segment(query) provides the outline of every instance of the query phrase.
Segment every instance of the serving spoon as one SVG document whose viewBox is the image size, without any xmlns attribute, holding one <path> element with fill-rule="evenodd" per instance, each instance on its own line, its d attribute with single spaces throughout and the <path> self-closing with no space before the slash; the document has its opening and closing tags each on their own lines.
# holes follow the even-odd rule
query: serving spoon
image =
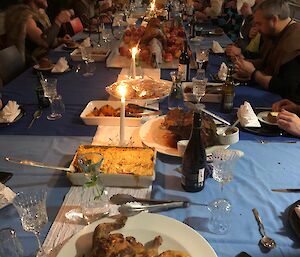
<svg viewBox="0 0 300 257">
<path fill-rule="evenodd" d="M 264 226 L 262 222 L 262 220 L 256 208 L 253 208 L 252 211 L 254 215 L 259 227 L 259 231 L 262 237 L 260 241 L 260 242 L 263 246 L 267 248 L 272 249 L 276 247 L 276 242 L 271 238 L 267 236 L 265 231 Z"/>
</svg>

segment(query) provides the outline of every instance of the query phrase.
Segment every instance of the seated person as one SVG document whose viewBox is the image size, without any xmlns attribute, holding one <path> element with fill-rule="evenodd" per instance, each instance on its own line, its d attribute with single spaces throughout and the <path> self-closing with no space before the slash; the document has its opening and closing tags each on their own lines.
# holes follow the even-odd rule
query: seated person
<svg viewBox="0 0 300 257">
<path fill-rule="evenodd" d="M 194 6 L 196 18 L 199 20 L 205 20 L 209 18 L 209 17 L 214 18 L 222 14 L 222 8 L 224 0 L 210 0 L 208 4 L 207 5 L 206 1 L 194 1 Z"/>
<path fill-rule="evenodd" d="M 59 13 L 52 25 L 45 11 L 47 7 L 47 0 L 25 0 L 26 5 L 17 5 L 13 6 L 6 11 L 5 27 L 7 35 L 11 43 L 15 44 L 21 53 L 21 54 L 25 56 L 27 64 L 30 64 L 34 60 L 47 53 L 48 49 L 56 46 L 60 43 L 63 43 L 71 39 L 67 34 L 64 38 L 57 38 L 60 28 L 62 24 L 69 21 L 72 13 L 66 10 Z"/>
<path fill-rule="evenodd" d="M 288 3 L 281 0 L 265 0 L 258 5 L 254 15 L 254 20 L 259 31 L 264 37 L 264 42 L 262 46 L 261 58 L 251 62 L 240 58 L 238 58 L 235 64 L 235 71 L 241 76 L 247 76 L 251 77 L 253 81 L 257 83 L 265 89 L 278 94 L 285 98 L 286 98 L 296 101 L 296 102 L 300 100 L 300 43 L 300 24 L 293 21 L 290 17 L 290 12 Z"/>
<path fill-rule="evenodd" d="M 272 109 L 275 112 L 279 112 L 277 119 L 278 126 L 282 129 L 293 135 L 300 137 L 300 117 L 299 119 L 300 111 L 300 106 L 292 102 L 287 99 L 283 99 L 283 100 L 277 102 L 273 104 Z"/>
<path fill-rule="evenodd" d="M 106 23 L 111 22 L 111 18 L 109 12 L 111 5 L 110 1 L 104 0 L 106 1 L 85 0 L 73 0 L 72 6 L 75 12 L 75 15 L 80 18 L 82 22 L 84 27 L 95 26 L 102 22 Z"/>
</svg>

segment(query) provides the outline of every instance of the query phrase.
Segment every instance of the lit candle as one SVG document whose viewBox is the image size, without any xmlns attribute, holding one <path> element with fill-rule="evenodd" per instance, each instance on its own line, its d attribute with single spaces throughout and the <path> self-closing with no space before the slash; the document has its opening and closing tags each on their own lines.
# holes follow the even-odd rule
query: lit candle
<svg viewBox="0 0 300 257">
<path fill-rule="evenodd" d="M 151 2 L 150 5 L 150 12 L 154 12 L 155 10 L 155 0 Z"/>
<path fill-rule="evenodd" d="M 136 77 L 136 62 L 135 64 L 136 55 L 138 52 L 138 47 L 136 47 L 138 46 L 134 47 L 131 49 L 132 59 L 132 78 L 135 79 Z"/>
<path fill-rule="evenodd" d="M 119 144 L 120 146 L 124 146 L 125 144 L 125 103 L 126 87 L 127 86 L 122 83 L 119 86 L 119 93 L 121 97 L 121 101 L 120 118 L 120 133 Z"/>
</svg>

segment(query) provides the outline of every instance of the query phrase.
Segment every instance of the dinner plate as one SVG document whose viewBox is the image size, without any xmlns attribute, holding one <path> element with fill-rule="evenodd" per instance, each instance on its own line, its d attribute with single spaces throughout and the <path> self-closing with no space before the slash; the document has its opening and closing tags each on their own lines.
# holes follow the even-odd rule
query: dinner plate
<svg viewBox="0 0 300 257">
<path fill-rule="evenodd" d="M 15 121 L 9 122 L 0 122 L 0 126 L 4 126 L 3 125 L 7 126 L 15 123 L 21 119 L 25 114 L 25 111 L 23 107 L 21 106 L 19 106 L 20 112 L 20 114 L 13 120 Z"/>
<path fill-rule="evenodd" d="M 169 147 L 166 141 L 166 137 L 172 133 L 167 130 L 161 129 L 161 125 L 163 121 L 165 116 L 161 116 L 156 118 L 150 120 L 143 124 L 140 128 L 139 134 L 141 139 L 143 143 L 149 147 L 151 147 L 155 148 L 157 152 L 172 156 L 180 157 L 177 148 Z M 206 154 L 209 155 L 218 149 L 225 149 L 229 147 L 229 145 L 215 145 L 206 148 Z"/>
<path fill-rule="evenodd" d="M 129 217 L 125 225 L 122 229 L 113 232 L 119 232 L 127 236 L 133 236 L 140 242 L 143 244 L 152 240 L 159 235 L 162 237 L 162 244 L 159 248 L 160 253 L 167 250 L 176 250 L 185 252 L 194 257 L 217 257 L 216 253 L 210 245 L 201 235 L 191 228 L 184 224 L 174 219 L 156 214 L 142 212 L 136 216 Z M 69 240 L 62 248 L 56 257 L 71 257 L 87 255 L 91 249 L 92 245 L 92 237 L 95 227 L 99 224 L 105 222 L 112 222 L 112 218 L 104 218 L 87 226 Z"/>
<path fill-rule="evenodd" d="M 51 66 L 44 68 L 42 68 L 38 65 L 40 64 L 37 64 L 33 66 L 34 69 L 40 71 L 48 71 L 52 70 L 55 65 L 56 64 L 52 64 Z"/>
<path fill-rule="evenodd" d="M 266 125 L 278 126 L 278 124 L 277 123 L 273 123 L 269 121 L 267 117 L 270 112 L 268 111 L 262 111 L 264 112 L 259 112 L 257 115 L 257 116 L 260 122 L 261 121 L 263 123 L 268 124 Z"/>
<path fill-rule="evenodd" d="M 288 208 L 288 220 L 291 227 L 298 237 L 300 238 L 300 220 L 295 211 L 295 207 L 299 205 L 300 205 L 300 200 L 298 200 L 290 206 Z"/>
</svg>

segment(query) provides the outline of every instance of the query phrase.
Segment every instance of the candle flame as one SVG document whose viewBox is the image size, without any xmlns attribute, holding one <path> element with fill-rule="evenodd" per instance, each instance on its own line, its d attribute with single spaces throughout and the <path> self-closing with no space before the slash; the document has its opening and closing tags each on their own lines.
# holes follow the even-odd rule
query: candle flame
<svg viewBox="0 0 300 257">
<path fill-rule="evenodd" d="M 127 92 L 126 85 L 122 83 L 118 86 L 118 91 L 122 99 L 124 98 L 125 100 L 126 92 Z"/>
<path fill-rule="evenodd" d="M 155 10 L 155 6 L 156 4 L 155 0 L 153 0 L 150 4 L 150 11 L 154 12 L 153 11 Z"/>
<path fill-rule="evenodd" d="M 139 50 L 137 46 L 135 48 L 134 46 L 131 50 L 132 58 L 135 58 L 136 54 L 140 51 Z"/>
</svg>

